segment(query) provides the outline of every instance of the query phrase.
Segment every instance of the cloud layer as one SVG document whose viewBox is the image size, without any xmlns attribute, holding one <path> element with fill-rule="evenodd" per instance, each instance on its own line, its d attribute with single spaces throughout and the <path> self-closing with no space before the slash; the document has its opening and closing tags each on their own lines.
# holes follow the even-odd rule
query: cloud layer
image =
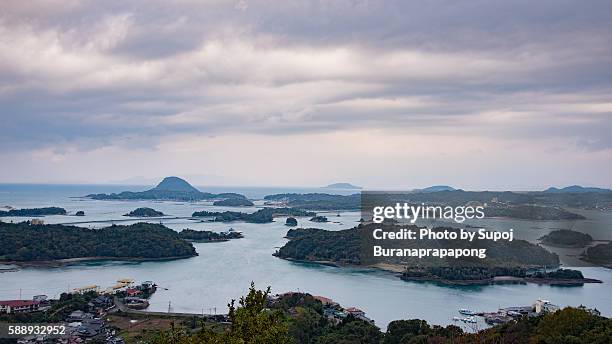
<svg viewBox="0 0 612 344">
<path fill-rule="evenodd" d="M 608 178 L 594 167 L 612 169 L 612 26 L 610 1 L 547 1 L 473 1 L 465 4 L 451 1 L 410 2 L 404 1 L 232 1 L 162 1 L 108 2 L 51 0 L 28 2 L 8 0 L 0 15 L 0 156 L 13 158 L 17 154 L 49 165 L 46 174 L 22 174 L 29 162 L 19 159 L 12 168 L 0 173 L 0 181 L 80 180 L 126 178 L 132 175 L 164 175 L 150 171 L 154 164 L 144 162 L 119 174 L 106 167 L 113 158 L 99 153 L 113 151 L 115 156 L 149 156 L 165 159 L 176 154 L 175 147 L 223 140 L 228 152 L 248 144 L 262 147 L 257 163 L 270 165 L 277 156 L 273 142 L 303 154 L 316 138 L 329 144 L 313 152 L 314 157 L 334 152 L 325 162 L 329 167 L 295 173 L 283 183 L 304 184 L 344 177 L 378 185 L 387 183 L 383 171 L 350 169 L 335 176 L 326 170 L 341 171 L 340 163 L 354 167 L 354 160 L 344 161 L 340 155 L 371 160 L 382 154 L 371 147 L 393 151 L 410 143 L 431 150 L 427 163 L 447 168 L 442 156 L 457 145 L 477 149 L 492 157 L 491 173 L 507 167 L 511 173 L 521 168 L 503 163 L 507 160 L 521 161 L 528 155 L 551 159 L 547 164 L 542 158 L 532 162 L 533 180 L 522 184 L 518 178 L 505 182 L 519 187 L 538 186 L 548 182 L 539 174 L 551 174 L 559 164 L 584 164 L 591 169 L 571 168 L 574 174 L 558 177 L 558 182 L 611 183 Z M 228 182 L 274 183 L 266 168 L 255 168 L 251 178 L 241 178 L 222 167 L 216 174 L 229 176 Z M 476 187 L 504 187 L 502 180 L 464 176 L 455 182 Z M 194 172 L 214 166 L 180 160 L 173 174 Z M 468 149 L 455 152 L 459 164 L 479 161 Z M 100 167 L 81 178 L 73 167 L 86 162 Z M 193 155 L 213 157 L 210 147 L 195 146 Z M 435 181 L 415 174 L 415 184 Z M 389 182 L 400 183 L 403 174 L 398 172 Z M 438 179 L 453 180 L 452 173 L 441 173 Z M 359 132 L 370 137 L 370 142 L 359 142 Z M 412 166 L 398 162 L 397 168 L 403 172 Z"/>
</svg>

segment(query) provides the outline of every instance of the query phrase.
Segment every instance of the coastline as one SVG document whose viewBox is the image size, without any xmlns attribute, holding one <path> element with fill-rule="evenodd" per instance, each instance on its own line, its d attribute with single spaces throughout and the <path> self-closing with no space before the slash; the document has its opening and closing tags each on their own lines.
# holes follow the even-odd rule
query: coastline
<svg viewBox="0 0 612 344">
<path fill-rule="evenodd" d="M 490 278 L 478 280 L 450 280 L 437 277 L 406 277 L 401 274 L 405 268 L 400 265 L 384 263 L 382 264 L 367 265 L 343 264 L 331 261 L 318 261 L 302 260 L 290 258 L 283 258 L 276 256 L 277 258 L 299 263 L 309 263 L 335 267 L 342 268 L 369 268 L 384 271 L 395 275 L 404 281 L 423 282 L 431 282 L 451 286 L 467 286 L 495 284 L 514 283 L 531 283 L 541 285 L 572 286 L 579 286 L 588 283 L 604 283 L 601 280 L 589 278 L 577 279 L 574 280 L 570 279 L 534 278 L 529 277 L 497 276 Z"/>
<path fill-rule="evenodd" d="M 136 262 L 159 261 L 166 261 L 193 258 L 199 254 L 193 255 L 152 258 L 132 257 L 107 257 L 101 256 L 87 257 L 69 258 L 53 260 L 31 261 L 0 261 L 0 264 L 13 265 L 20 267 L 18 268 L 29 267 L 59 267 L 83 262 L 100 261 L 115 261 Z"/>
</svg>

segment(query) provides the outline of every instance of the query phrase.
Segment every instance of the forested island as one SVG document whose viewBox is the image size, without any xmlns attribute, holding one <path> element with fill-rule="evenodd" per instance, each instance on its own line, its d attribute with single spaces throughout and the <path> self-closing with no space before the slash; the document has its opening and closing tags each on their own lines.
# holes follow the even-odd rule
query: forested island
<svg viewBox="0 0 612 344">
<path fill-rule="evenodd" d="M 0 222 L 0 259 L 7 261 L 27 262 L 36 261 L 46 261 L 79 258 L 119 259 L 162 259 L 191 257 L 197 254 L 192 244 L 182 239 L 179 234 L 171 229 L 159 224 L 141 223 L 125 226 L 114 225 L 106 228 L 94 229 L 61 225 L 33 225 L 28 222 L 15 223 L 17 224 Z"/>
<path fill-rule="evenodd" d="M 129 213 L 124 215 L 124 216 L 133 217 L 155 217 L 164 216 L 164 213 L 151 208 L 146 207 L 142 207 L 134 210 Z"/>
<path fill-rule="evenodd" d="M 296 229 L 289 229 L 287 233 L 286 234 L 285 238 L 292 239 L 298 238 L 299 237 L 312 235 L 317 234 L 324 231 L 323 229 L 315 228 L 298 228 Z"/>
<path fill-rule="evenodd" d="M 505 283 L 528 282 L 540 284 L 559 285 L 569 286 L 576 285 L 582 285 L 585 283 L 602 283 L 602 281 L 595 279 L 585 278 L 581 271 L 569 269 L 559 269 L 551 271 L 537 270 L 516 266 L 512 267 L 494 266 L 489 267 L 477 266 L 461 266 L 457 267 L 441 266 L 418 267 L 414 266 L 407 268 L 401 275 L 402 280 L 415 281 L 434 281 L 442 284 L 459 285 L 478 285 L 494 283 Z"/>
<path fill-rule="evenodd" d="M 328 221 L 327 217 L 323 216 L 315 216 L 310 219 L 311 222 L 316 222 L 323 223 L 328 222 Z"/>
<path fill-rule="evenodd" d="M 566 269 L 542 271 L 542 266 L 549 269 L 559 266 L 559 258 L 556 254 L 549 252 L 542 247 L 523 240 L 499 241 L 482 240 L 476 243 L 468 243 L 455 240 L 420 240 L 419 248 L 452 247 L 469 248 L 487 248 L 487 259 L 453 258 L 442 259 L 434 257 L 388 257 L 382 262 L 363 255 L 363 236 L 374 228 L 371 224 L 340 231 L 330 231 L 314 228 L 289 229 L 285 237 L 291 240 L 273 254 L 280 258 L 291 260 L 342 266 L 349 265 L 369 266 L 400 273 L 402 280 L 433 281 L 451 284 L 483 284 L 505 282 L 529 282 L 545 284 L 574 285 L 584 283 L 600 283 L 601 281 L 582 277 L 580 271 Z M 384 225 L 388 228 L 401 228 L 394 225 Z M 436 230 L 449 230 L 449 228 L 437 228 Z M 412 243 L 402 243 L 404 248 Z M 504 280 L 498 277 L 513 277 Z"/>
<path fill-rule="evenodd" d="M 568 247 L 584 247 L 592 242 L 593 238 L 588 234 L 583 233 L 571 230 L 563 229 L 555 230 L 539 238 L 542 243 L 549 246 Z"/>
<path fill-rule="evenodd" d="M 604 244 L 599 244 L 595 246 L 587 248 L 583 256 L 583 260 L 594 263 L 603 265 L 607 267 L 612 268 L 612 242 Z"/>
<path fill-rule="evenodd" d="M 58 215 L 66 215 L 67 211 L 63 208 L 57 207 L 44 207 L 42 208 L 16 209 L 11 209 L 7 211 L 0 211 L 0 217 L 6 217 L 13 216 L 17 217 L 32 216 Z"/>
<path fill-rule="evenodd" d="M 314 210 L 359 210 L 361 206 L 362 195 L 372 201 L 381 196 L 381 203 L 403 202 L 419 205 L 423 203 L 433 205 L 461 206 L 468 203 L 487 204 L 484 214 L 488 217 L 505 217 L 538 220 L 577 220 L 584 219 L 584 216 L 562 208 L 604 209 L 612 207 L 612 191 L 566 193 L 544 192 L 526 192 L 522 193 L 506 191 L 471 191 L 444 189 L 440 191 L 434 190 L 417 190 L 410 192 L 366 192 L 362 194 L 344 195 L 338 195 L 323 193 L 310 193 L 306 194 L 290 193 L 268 195 L 263 198 L 269 204 L 282 204 L 286 206 Z"/>
<path fill-rule="evenodd" d="M 232 239 L 238 239 L 244 237 L 241 232 L 232 231 L 222 232 L 221 233 L 209 231 L 199 231 L 188 229 L 184 229 L 179 233 L 179 237 L 186 240 L 196 242 L 217 242 L 228 241 Z"/>
<path fill-rule="evenodd" d="M 227 198 L 229 199 L 220 200 L 213 202 L 214 207 L 215 206 L 252 206 L 255 204 L 249 200 L 245 198 Z"/>
<path fill-rule="evenodd" d="M 273 222 L 273 218 L 276 216 L 316 216 L 316 213 L 299 209 L 291 208 L 263 208 L 253 213 L 245 213 L 232 211 L 218 212 L 205 211 L 195 212 L 191 215 L 194 217 L 212 217 L 215 222 L 222 222 L 243 221 L 251 223 L 266 223 Z"/>
<path fill-rule="evenodd" d="M 288 226 L 297 226 L 298 224 L 297 219 L 296 219 L 293 217 L 288 217 L 286 220 L 285 225 Z"/>
<path fill-rule="evenodd" d="M 338 189 L 353 190 L 357 190 L 362 189 L 362 187 L 354 185 L 350 183 L 344 182 L 338 182 L 340 183 L 335 183 L 329 184 L 323 188 L 332 189 Z"/>
<path fill-rule="evenodd" d="M 191 201 L 222 199 L 247 199 L 242 195 L 234 193 L 226 193 L 214 194 L 200 191 L 181 178 L 175 177 L 166 177 L 154 188 L 144 191 L 139 192 L 125 191 L 120 193 L 102 194 L 90 194 L 84 197 L 99 200 L 162 200 Z"/>
<path fill-rule="evenodd" d="M 355 194 L 346 196 L 340 195 L 334 195 L 323 193 L 312 193 L 306 194 L 287 193 L 283 194 L 267 195 L 263 199 L 271 203 L 280 203 L 290 207 L 311 210 L 356 210 L 360 208 L 361 197 L 360 194 Z"/>
<path fill-rule="evenodd" d="M 377 228 L 382 228 L 386 231 L 393 232 L 406 228 L 418 231 L 418 226 L 401 226 L 390 224 L 361 224 L 354 228 L 337 231 L 329 231 L 318 229 L 301 229 L 289 230 L 287 237 L 292 238 L 275 254 L 279 257 L 298 260 L 335 262 L 341 264 L 367 265 L 373 263 L 365 260 L 372 258 L 360 255 L 364 238 L 371 238 L 371 231 Z M 479 240 L 472 242 L 456 240 L 428 240 L 424 239 L 416 241 L 384 241 L 389 245 L 394 244 L 402 248 L 431 248 L 440 247 L 468 249 L 473 248 L 487 248 L 487 258 L 474 260 L 474 264 L 487 267 L 492 266 L 520 267 L 525 266 L 557 266 L 559 262 L 558 256 L 539 246 L 523 240 L 502 241 Z M 406 257 L 397 257 L 397 264 L 420 266 L 435 266 L 440 264 L 439 258 L 431 257 L 426 258 Z M 436 231 L 458 231 L 454 228 L 440 227 L 432 229 Z M 451 256 L 450 260 L 454 262 L 458 259 Z"/>
</svg>

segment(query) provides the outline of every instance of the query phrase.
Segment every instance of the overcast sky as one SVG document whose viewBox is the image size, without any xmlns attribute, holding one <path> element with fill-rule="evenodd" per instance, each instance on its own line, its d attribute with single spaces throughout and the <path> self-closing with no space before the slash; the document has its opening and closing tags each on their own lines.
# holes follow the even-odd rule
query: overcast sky
<svg viewBox="0 0 612 344">
<path fill-rule="evenodd" d="M 2 0 L 0 16 L 0 182 L 106 182 L 157 178 L 168 175 L 188 176 L 197 185 L 267 185 L 316 186 L 342 180 L 371 187 L 421 187 L 433 184 L 447 184 L 467 189 L 529 189 L 576 184 L 612 187 L 612 1 L 311 1 L 152 1 Z"/>
</svg>

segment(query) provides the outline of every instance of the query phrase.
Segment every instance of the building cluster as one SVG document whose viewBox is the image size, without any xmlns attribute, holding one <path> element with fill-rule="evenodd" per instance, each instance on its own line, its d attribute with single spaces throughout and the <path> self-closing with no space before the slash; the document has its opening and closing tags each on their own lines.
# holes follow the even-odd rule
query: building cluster
<svg viewBox="0 0 612 344">
<path fill-rule="evenodd" d="M 105 315 L 116 307 L 115 298 L 123 299 L 127 307 L 140 308 L 144 304 L 148 305 L 147 298 L 155 291 L 157 286 L 153 282 L 147 281 L 135 286 L 133 279 L 119 279 L 117 283 L 101 292 L 98 285 L 90 285 L 73 289 L 72 294 L 85 294 L 89 292 L 95 292 L 99 294 L 88 301 L 87 312 L 80 310 L 76 310 L 70 313 L 61 323 L 65 328 L 64 334 L 57 336 L 41 336 L 33 335 L 20 338 L 17 343 L 26 344 L 49 342 L 65 344 L 86 343 L 123 344 L 123 340 L 116 334 L 114 329 L 109 327 L 103 319 Z M 45 311 L 51 309 L 51 303 L 45 295 L 38 295 L 29 300 L 8 300 L 0 301 L 0 314 L 28 313 Z"/>
<path fill-rule="evenodd" d="M 112 305 L 112 299 L 105 296 L 101 296 L 88 302 L 93 312 L 86 312 L 79 310 L 71 312 L 64 320 L 61 324 L 64 328 L 63 334 L 54 336 L 44 335 L 32 335 L 21 337 L 16 341 L 20 344 L 50 343 L 69 344 L 90 343 L 123 344 L 123 340 L 119 337 L 114 329 L 109 327 L 105 321 L 101 317 Z M 31 307 L 27 309 L 22 307 L 14 308 L 11 312 L 33 312 L 42 310 L 40 306 L 43 302 L 38 302 L 39 308 Z"/>
<path fill-rule="evenodd" d="M 369 323 L 374 324 L 374 320 L 367 317 L 365 312 L 355 307 L 343 308 L 339 303 L 335 302 L 331 299 L 323 296 L 313 296 L 314 299 L 320 301 L 323 306 L 323 314 L 325 318 L 333 324 L 336 325 L 340 324 L 343 320 L 350 316 L 365 321 Z M 294 294 L 298 294 L 300 293 L 289 292 L 282 294 L 271 297 L 271 302 L 277 300 L 283 297 L 290 296 Z"/>
<path fill-rule="evenodd" d="M 139 285 L 135 285 L 133 279 L 129 278 L 118 279 L 115 284 L 103 290 L 97 285 L 89 285 L 81 287 L 74 288 L 72 292 L 81 294 L 93 291 L 99 293 L 103 294 L 112 295 L 117 294 L 123 292 L 128 292 L 135 295 L 129 295 L 134 296 L 140 292 L 146 290 L 155 288 L 157 286 L 151 281 L 145 281 Z"/>
<path fill-rule="evenodd" d="M 124 279 L 120 279 L 113 285 L 101 291 L 100 285 L 89 285 L 73 289 L 73 293 L 77 293 L 81 294 L 93 291 L 101 294 L 104 296 L 117 296 L 123 299 L 123 301 L 127 307 L 137 309 L 146 309 L 149 305 L 147 298 L 156 290 L 157 286 L 151 281 L 146 281 L 136 286 L 133 279 L 125 278 Z"/>
<path fill-rule="evenodd" d="M 486 323 L 492 325 L 506 323 L 521 317 L 526 316 L 535 317 L 544 314 L 558 312 L 561 308 L 547 300 L 542 299 L 538 299 L 530 306 L 509 307 L 500 309 L 496 312 L 488 313 L 483 313 L 477 314 L 484 317 Z M 583 310 L 593 315 L 601 316 L 601 313 L 596 309 L 590 309 L 582 305 L 577 308 Z"/>
</svg>

